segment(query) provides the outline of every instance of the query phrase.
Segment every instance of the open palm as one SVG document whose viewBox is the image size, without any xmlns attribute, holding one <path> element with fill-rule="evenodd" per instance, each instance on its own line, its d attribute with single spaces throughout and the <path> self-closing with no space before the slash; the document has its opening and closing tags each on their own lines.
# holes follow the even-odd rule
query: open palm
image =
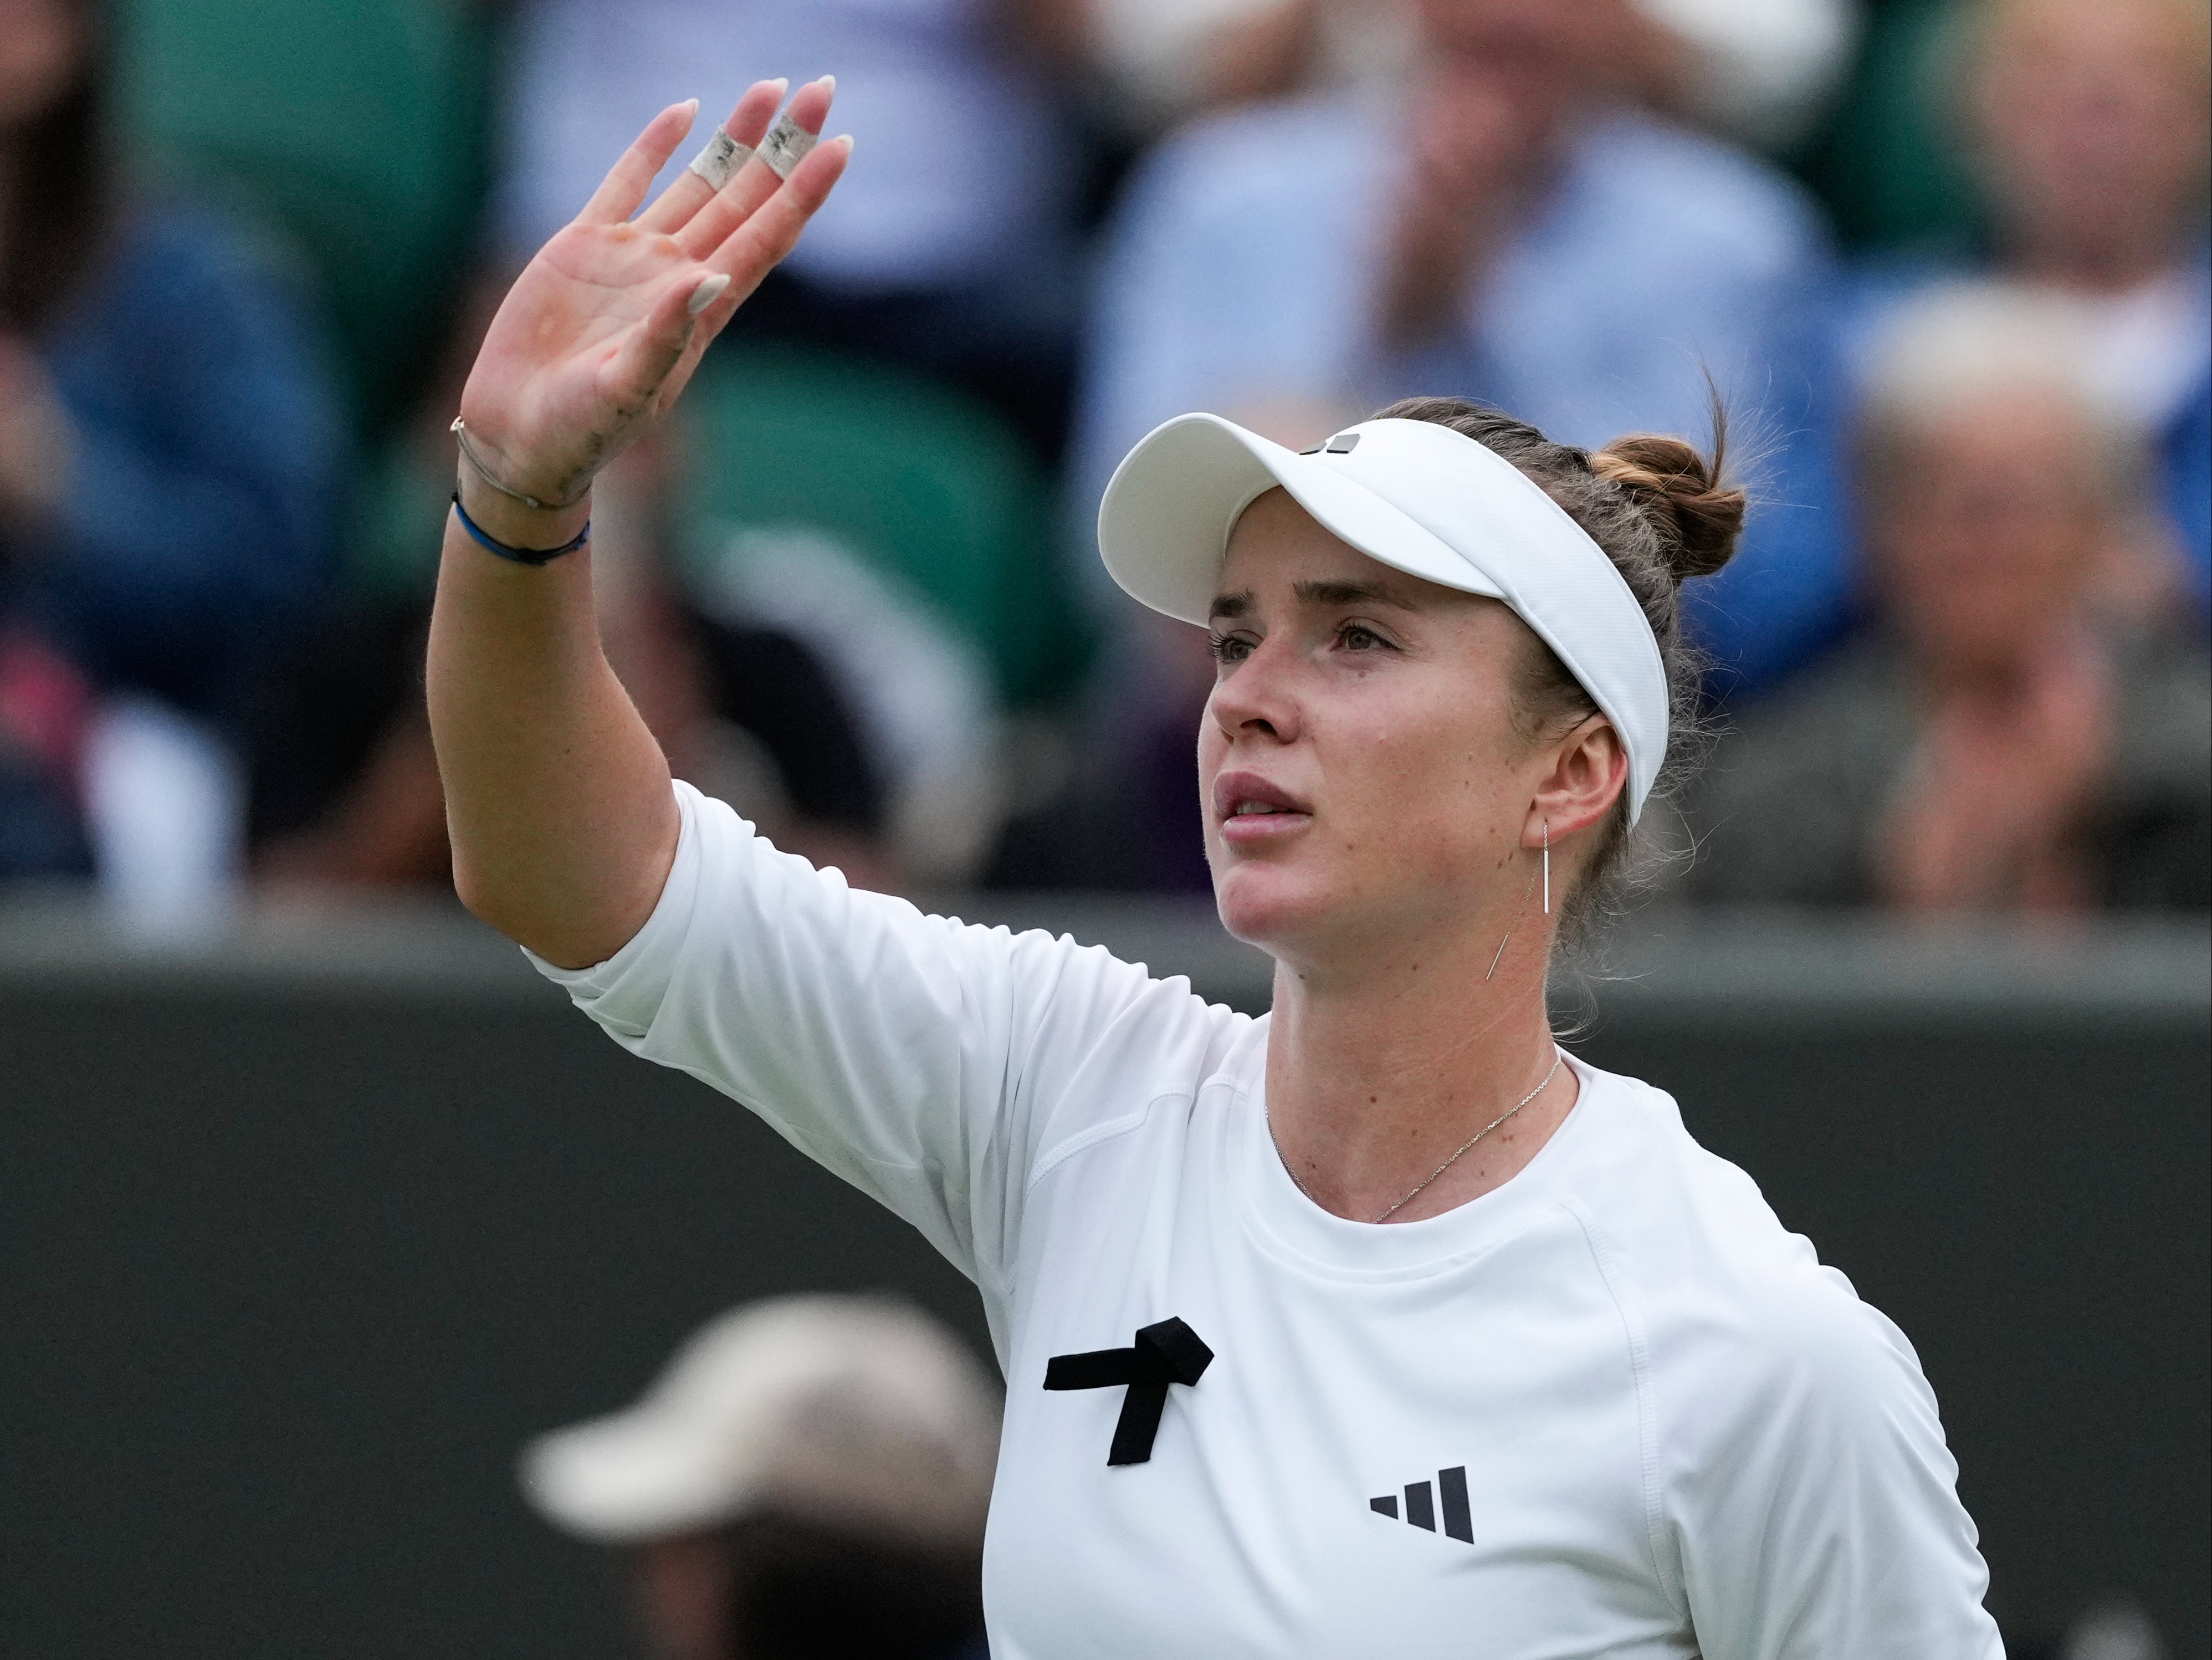
<svg viewBox="0 0 2212 1660">
<path fill-rule="evenodd" d="M 639 216 L 647 189 L 690 130 L 696 102 L 664 110 L 617 163 L 583 212 L 548 242 L 515 281 L 489 327 L 464 391 L 461 414 L 477 455 L 509 489 L 556 504 L 578 499 L 596 471 L 647 430 L 675 402 L 708 343 L 791 247 L 843 171 L 850 141 L 820 144 L 782 180 L 760 159 L 750 160 L 719 192 L 687 170 Z M 758 144 L 781 97 L 782 83 L 762 82 L 747 92 L 724 129 L 740 143 Z M 789 112 L 805 131 L 819 134 L 834 88 L 827 79 L 801 88 Z"/>
</svg>

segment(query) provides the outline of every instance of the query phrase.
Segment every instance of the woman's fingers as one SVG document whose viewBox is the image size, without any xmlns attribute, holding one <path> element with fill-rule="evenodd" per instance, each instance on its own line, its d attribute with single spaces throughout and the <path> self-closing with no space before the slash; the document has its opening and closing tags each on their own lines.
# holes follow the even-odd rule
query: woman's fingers
<svg viewBox="0 0 2212 1660">
<path fill-rule="evenodd" d="M 809 219 L 824 202 L 844 170 L 852 151 L 852 137 L 844 136 L 821 143 L 800 161 L 787 180 L 704 259 L 707 265 L 733 277 L 732 289 L 706 313 L 709 327 L 719 327 L 727 309 L 752 292 L 767 273 L 793 249 Z"/>
<path fill-rule="evenodd" d="M 687 167 L 637 218 L 641 228 L 672 234 L 686 225 L 704 204 L 717 196 L 717 185 Z M 756 82 L 742 97 L 718 132 L 747 149 L 758 146 L 788 87 L 787 77 Z"/>
<path fill-rule="evenodd" d="M 793 119 L 809 131 L 818 135 L 826 119 L 834 98 L 836 82 L 835 75 L 824 75 L 802 86 L 792 100 L 790 112 Z"/>
<path fill-rule="evenodd" d="M 617 162 L 579 216 L 579 222 L 611 224 L 626 222 L 643 201 L 652 182 L 690 129 L 699 105 L 696 98 L 661 111 Z"/>
<path fill-rule="evenodd" d="M 691 258 L 705 259 L 784 184 L 763 160 L 752 158 L 721 191 L 701 206 L 678 234 L 678 243 Z M 792 100 L 787 114 L 805 132 L 818 137 L 827 119 L 834 94 L 834 77 L 827 76 L 801 87 Z"/>
<path fill-rule="evenodd" d="M 726 274 L 698 271 L 695 266 L 691 279 L 670 282 L 647 313 L 621 344 L 602 378 L 615 402 L 617 420 L 625 423 L 644 411 L 684 354 L 701 313 L 714 304 L 732 284 Z"/>
<path fill-rule="evenodd" d="M 781 180 L 764 162 L 753 159 L 719 192 L 687 172 L 637 222 L 653 236 L 621 244 L 650 265 L 678 251 L 692 257 L 661 278 L 647 277 L 630 290 L 635 300 L 659 283 L 644 315 L 622 333 L 596 375 L 606 425 L 596 429 L 611 441 L 679 392 L 702 351 L 772 266 L 789 252 L 810 217 L 823 203 L 848 162 L 852 140 L 842 137 L 815 145 Z M 579 220 L 580 248 L 597 246 L 581 225 L 624 225 L 692 124 L 696 100 L 664 110 L 618 161 Z M 749 91 L 722 129 L 738 143 L 758 143 L 782 93 L 782 82 L 760 82 Z M 790 103 L 790 119 L 808 134 L 818 134 L 830 106 L 835 82 L 826 76 L 799 89 Z"/>
</svg>

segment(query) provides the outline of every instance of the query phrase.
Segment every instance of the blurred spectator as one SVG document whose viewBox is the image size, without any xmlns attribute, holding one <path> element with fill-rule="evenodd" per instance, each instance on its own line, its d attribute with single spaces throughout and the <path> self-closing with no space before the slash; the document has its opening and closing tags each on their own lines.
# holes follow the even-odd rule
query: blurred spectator
<svg viewBox="0 0 2212 1660">
<path fill-rule="evenodd" d="M 1408 54 L 1410 19 L 1403 0 L 1012 0 L 1008 9 L 1020 38 L 1071 87 L 1085 95 L 1086 111 L 1100 134 L 1126 162 L 1126 151 L 1198 116 L 1308 89 L 1370 83 L 1393 73 Z"/>
<path fill-rule="evenodd" d="M 545 1435 L 525 1452 L 521 1482 L 532 1504 L 565 1531 L 628 1552 L 639 1613 L 657 1655 L 672 1660 L 946 1660 L 981 1654 L 981 1550 L 999 1433 L 997 1392 L 976 1363 L 933 1320 L 900 1304 L 861 1297 L 806 1296 L 757 1303 L 722 1316 L 690 1338 L 641 1400 L 624 1412 Z"/>
<path fill-rule="evenodd" d="M 1064 425 L 1074 252 L 1075 170 L 1066 120 L 1050 88 L 1012 45 L 1007 18 L 987 0 L 913 0 L 890 7 L 870 0 L 529 0 L 520 18 L 508 95 L 506 173 L 495 204 L 495 236 L 518 265 L 579 210 L 611 164 L 656 111 L 680 96 L 700 95 L 703 119 L 671 167 L 679 168 L 755 77 L 837 75 L 835 129 L 852 132 L 863 161 L 852 168 L 798 249 L 747 305 L 743 330 L 750 338 L 781 336 L 875 354 L 950 376 L 1005 409 L 1049 454 Z"/>
<path fill-rule="evenodd" d="M 1167 892 L 1210 896 L 1212 885 L 1200 828 L 1194 749 L 1199 714 L 1216 676 L 1211 655 L 1193 649 L 1180 624 L 1134 618 L 1123 645 L 1105 667 L 1079 741 L 1032 759 L 1042 779 L 1030 781 L 1030 799 L 1005 827 L 983 880 L 986 887 L 1015 891 L 1079 890 L 1096 892 Z M 1202 631 L 1187 630 L 1202 644 Z"/>
<path fill-rule="evenodd" d="M 1783 151 L 1804 136 L 1824 110 L 1856 43 L 1860 25 L 1859 0 L 1636 0 L 1644 11 L 1665 27 L 1677 44 L 1674 102 L 1683 113 L 1728 137 L 1769 152 Z"/>
<path fill-rule="evenodd" d="M 443 802 L 422 694 L 424 629 L 454 458 L 444 411 L 454 406 L 454 389 L 440 386 L 429 417 L 394 446 L 357 538 L 353 586 L 343 602 L 262 663 L 247 729 L 252 770 L 251 827 L 256 874 L 288 888 L 447 883 L 450 868 Z M 604 477 L 595 502 L 592 561 L 606 653 L 678 775 L 733 806 L 780 847 L 842 870 L 856 886 L 895 886 L 896 868 L 885 839 L 886 794 L 859 722 L 820 658 L 796 635 L 744 615 L 714 616 L 690 601 L 667 575 L 666 447 L 657 441 L 626 454 Z"/>
<path fill-rule="evenodd" d="M 88 0 L 0 0 L 0 791 L 21 799 L 0 842 L 0 875 L 83 868 L 94 851 L 105 880 L 125 897 L 180 917 L 205 902 L 234 860 L 239 794 L 223 733 L 249 654 L 313 600 L 326 581 L 341 431 L 318 344 L 292 288 L 234 229 L 179 203 L 134 197 L 118 177 L 102 121 L 109 56 L 102 11 Z M 91 848 L 69 821 L 88 818 Z"/>
<path fill-rule="evenodd" d="M 1068 73 L 1094 84 L 1106 125 L 1128 138 L 1149 137 L 1198 112 L 1290 92 L 1316 76 L 1328 79 L 1320 60 L 1355 35 L 1351 29 L 1324 27 L 1352 13 L 1370 39 L 1395 15 L 1382 0 L 1016 0 L 1012 10 L 1024 33 Z"/>
<path fill-rule="evenodd" d="M 1094 82 L 1109 131 L 1149 137 L 1196 115 L 1310 88 L 1378 84 L 1397 71 L 1411 55 L 1415 15 L 1406 0 L 1013 0 L 1011 8 L 1024 34 L 1069 74 Z M 1700 125 L 1765 149 L 1780 149 L 1801 137 L 1824 110 L 1859 33 L 1860 0 L 1632 0 L 1638 12 L 1663 30 L 1650 70 L 1662 101 Z"/>
<path fill-rule="evenodd" d="M 1141 165 L 1112 227 L 1097 294 L 1077 440 L 1072 538 L 1088 549 L 1091 516 L 1113 465 L 1155 423 L 1190 409 L 1211 409 L 1300 447 L 1402 394 L 1463 394 L 1505 407 L 1564 441 L 1595 447 L 1629 429 L 1696 432 L 1706 423 L 1709 368 L 1765 457 L 1765 512 L 1700 619 L 1733 669 L 1757 676 L 1808 649 L 1796 618 L 1825 628 L 1841 563 L 1824 504 L 1834 493 L 1824 417 L 1811 408 L 1803 325 L 1829 277 L 1826 243 L 1809 201 L 1773 169 L 1644 107 L 1679 44 L 1626 0 L 1419 0 L 1418 48 L 1386 85 L 1294 99 L 1201 121 L 1164 143 Z M 1125 805 L 1107 830 L 1081 799 L 1013 829 L 994 880 L 1023 885 L 1205 885 L 1190 800 L 1189 737 L 1209 674 L 1198 631 L 1136 617 L 1105 718 L 1115 739 L 1091 751 L 1114 763 L 1077 781 L 1077 796 Z"/>
<path fill-rule="evenodd" d="M 784 849 L 842 870 L 856 887 L 895 888 L 900 879 L 886 836 L 886 793 L 854 705 L 834 680 L 830 665 L 799 635 L 734 607 L 713 615 L 684 595 L 672 574 L 671 476 L 678 447 L 659 434 L 628 452 L 600 480 L 594 502 L 593 579 L 607 657 L 667 754 L 675 774 L 735 807 Z"/>
<path fill-rule="evenodd" d="M 1846 353 L 1856 365 L 1896 307 L 1934 287 L 1990 274 L 2045 286 L 2069 299 L 2093 341 L 2092 369 L 2155 444 L 2159 495 L 2187 557 L 2198 606 L 2212 600 L 2212 271 L 2206 218 L 2208 173 L 2212 167 L 2212 21 L 2202 0 L 1986 0 L 1968 16 L 1959 97 L 1971 161 L 1980 177 L 1992 222 L 1985 242 L 1920 247 L 1872 264 L 1854 283 L 1846 305 Z"/>
<path fill-rule="evenodd" d="M 1886 904 L 1918 913 L 2004 908 L 2057 913 L 2101 906 L 2203 908 L 2212 903 L 2212 666 L 2195 629 L 2157 628 L 2158 524 L 2144 490 L 2141 428 L 2094 370 L 2095 344 L 2075 311 L 2045 294 L 1990 286 L 1949 289 L 1912 303 L 1893 319 L 1873 354 L 1857 438 L 1877 632 L 1854 642 L 1808 681 L 1752 713 L 1716 758 L 1698 815 L 1706 836 L 1694 879 L 1705 897 L 1735 901 Z"/>
<path fill-rule="evenodd" d="M 1702 359 L 1727 385 L 1792 362 L 1791 319 L 1826 277 L 1824 243 L 1809 204 L 1780 176 L 1706 139 L 1640 114 L 1632 104 L 1667 43 L 1625 0 L 1421 0 L 1421 42 L 1389 100 L 1363 94 L 1301 99 L 1206 121 L 1169 141 L 1144 165 L 1114 225 L 1090 348 L 1079 451 L 1082 499 L 1094 503 L 1112 466 L 1145 430 L 1188 408 L 1210 407 L 1290 439 L 1312 440 L 1391 398 L 1417 390 L 1476 396 L 1510 409 L 1565 441 L 1598 445 L 1631 427 L 1692 431 L 1705 418 Z"/>
</svg>

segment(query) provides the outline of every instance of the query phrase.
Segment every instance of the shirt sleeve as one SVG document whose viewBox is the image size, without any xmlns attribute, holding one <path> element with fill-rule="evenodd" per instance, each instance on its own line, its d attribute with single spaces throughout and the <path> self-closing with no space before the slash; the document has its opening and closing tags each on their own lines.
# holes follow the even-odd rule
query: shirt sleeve
<svg viewBox="0 0 2212 1660">
<path fill-rule="evenodd" d="M 1935 1398 L 1908 1341 L 1892 1322 L 1857 1299 L 1830 1269 L 1820 1269 L 1767 1298 L 1724 1412 L 1709 1420 L 1718 1432 L 1692 1453 L 1680 1537 L 1682 1577 L 1700 1654 L 1711 1660 L 2002 1660 L 2002 1639 L 1983 1602 L 1989 1580 L 1974 1526 L 1956 1493 L 1957 1466 L 1946 1445 Z"/>
<path fill-rule="evenodd" d="M 1141 1107 L 1147 1066 L 1203 1053 L 1232 1013 L 1201 1002 L 1182 979 L 1159 981 L 1101 949 L 1034 932 L 1018 934 L 924 914 L 901 899 L 849 889 L 841 874 L 774 849 L 727 806 L 676 783 L 682 826 L 675 862 L 655 910 L 636 936 L 608 962 L 572 972 L 530 958 L 625 1049 L 702 1079 L 748 1107 L 805 1153 L 909 1221 L 989 1295 L 1007 1286 L 1028 1173 L 1050 1146 L 1085 1128 L 1077 1101 L 1113 1101 L 1096 1083 L 1109 1070 Z"/>
</svg>

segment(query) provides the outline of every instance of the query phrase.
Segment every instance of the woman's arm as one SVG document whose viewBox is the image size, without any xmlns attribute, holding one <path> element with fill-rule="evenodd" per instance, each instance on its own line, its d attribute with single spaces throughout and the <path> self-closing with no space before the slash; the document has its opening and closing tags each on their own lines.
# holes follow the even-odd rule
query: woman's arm
<svg viewBox="0 0 2212 1660">
<path fill-rule="evenodd" d="M 1767 1277 L 1729 1294 L 1744 1298 L 1726 1319 L 1741 1336 L 1729 1353 L 1686 1341 L 1672 1350 L 1686 1365 L 1653 1389 L 1670 1416 L 1661 1438 L 1672 1529 L 1699 1653 L 1708 1660 L 2003 1660 L 1999 1631 L 1983 1605 L 1990 1583 L 1972 1522 L 1956 1495 L 1958 1467 L 1947 1445 L 1935 1398 L 1908 1340 L 1886 1316 L 1858 1301 L 1832 1268 Z"/>
<path fill-rule="evenodd" d="M 650 914 L 674 854 L 677 823 L 665 760 L 600 651 L 586 551 L 540 569 L 507 564 L 477 547 L 449 518 L 429 640 L 428 693 L 459 896 L 473 912 L 519 942 L 562 966 L 580 967 L 613 955 Z M 558 545 L 563 535 L 463 490 L 465 506 L 489 534 L 518 545 Z"/>
<path fill-rule="evenodd" d="M 678 828 L 665 762 L 599 650 L 587 550 L 532 569 L 483 550 L 449 514 L 429 645 L 428 691 L 460 896 L 476 914 L 552 963 L 579 967 L 611 957 L 650 915 L 672 860 Z M 760 161 L 750 161 L 717 193 L 686 172 L 640 217 L 630 217 L 690 126 L 692 106 L 665 110 L 617 163 L 590 204 L 530 263 L 491 324 L 461 401 L 473 453 L 507 489 L 567 508 L 533 509 L 460 465 L 460 498 L 470 517 L 493 538 L 520 548 L 555 548 L 583 528 L 592 476 L 668 411 L 714 336 L 795 240 L 844 167 L 849 141 L 824 143 L 781 180 Z M 778 82 L 750 89 L 726 125 L 732 137 L 757 144 L 782 94 Z M 806 131 L 820 131 L 833 90 L 828 79 L 800 88 L 791 112 Z"/>
</svg>

